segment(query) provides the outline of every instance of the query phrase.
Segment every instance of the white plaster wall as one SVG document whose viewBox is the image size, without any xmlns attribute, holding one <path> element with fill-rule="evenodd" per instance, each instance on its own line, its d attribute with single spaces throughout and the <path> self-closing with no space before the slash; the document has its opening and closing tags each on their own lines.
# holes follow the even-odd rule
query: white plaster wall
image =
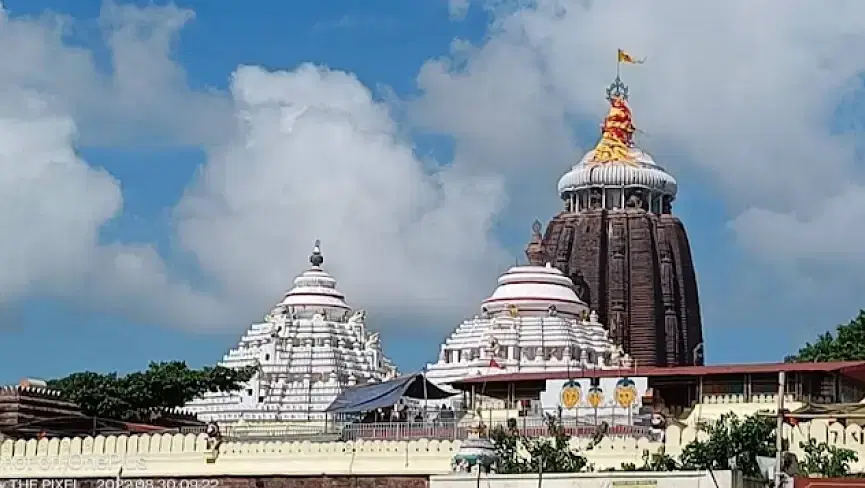
<svg viewBox="0 0 865 488">
<path fill-rule="evenodd" d="M 714 480 L 710 473 L 703 471 L 694 472 L 646 473 L 609 473 L 547 474 L 542 477 L 544 488 L 614 488 L 618 486 L 622 488 L 749 488 L 763 485 L 744 480 L 737 474 L 730 471 L 714 471 Z M 538 475 L 497 475 L 481 476 L 480 485 L 486 488 L 538 488 Z M 478 483 L 477 475 L 448 475 L 446 476 L 431 476 L 430 481 L 430 488 L 476 488 Z"/>
<path fill-rule="evenodd" d="M 177 476 L 182 477 L 238 476 L 251 475 L 383 474 L 398 475 L 405 474 L 428 475 L 449 473 L 451 460 L 460 447 L 460 442 L 428 440 L 312 443 L 308 442 L 224 442 L 216 454 L 208 450 L 205 435 L 162 434 L 158 435 L 92 437 L 68 439 L 7 440 L 0 443 L 0 479 L 32 477 L 113 477 L 122 466 L 125 477 Z M 662 446 L 668 454 L 677 458 L 685 444 L 704 434 L 691 427 L 680 428 L 672 425 L 667 431 L 665 444 L 645 439 L 605 438 L 592 451 L 584 451 L 589 439 L 572 439 L 572 447 L 581 449 L 596 469 L 620 468 L 622 463 L 641 464 L 643 451 L 657 452 Z M 825 421 L 815 421 L 794 427 L 785 426 L 784 435 L 789 441 L 793 452 L 802 457 L 799 442 L 812 438 L 856 451 L 860 459 L 852 465 L 853 472 L 865 472 L 865 447 L 862 428 L 854 424 L 845 428 L 839 424 L 828 425 Z"/>
</svg>

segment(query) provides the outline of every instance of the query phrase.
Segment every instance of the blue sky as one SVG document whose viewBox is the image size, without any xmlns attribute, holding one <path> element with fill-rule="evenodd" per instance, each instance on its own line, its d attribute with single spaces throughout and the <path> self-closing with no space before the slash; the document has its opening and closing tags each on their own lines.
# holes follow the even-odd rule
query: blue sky
<svg viewBox="0 0 865 488">
<path fill-rule="evenodd" d="M 51 378 L 78 370 L 129 371 L 145 367 L 149 360 L 183 359 L 195 366 L 213 363 L 235 342 L 250 320 L 261 316 L 304 267 L 313 239 L 322 238 L 326 262 L 355 306 L 371 308 L 371 326 L 382 330 L 386 352 L 405 370 L 434 359 L 441 339 L 493 288 L 495 276 L 521 254 L 533 219 L 547 220 L 556 210 L 555 181 L 593 141 L 617 46 L 650 56 L 644 71 L 629 73 L 637 123 L 646 133 L 641 143 L 678 177 L 680 193 L 674 210 L 687 225 L 698 273 L 709 362 L 776 361 L 821 331 L 852 317 L 862 304 L 856 293 L 862 264 L 856 248 L 858 214 L 842 215 L 832 210 L 839 194 L 856 203 L 860 163 L 852 148 L 860 112 L 837 96 L 862 90 L 850 80 L 865 64 L 833 65 L 806 91 L 786 80 L 765 95 L 735 73 L 759 76 L 761 67 L 743 60 L 724 39 L 736 29 L 718 28 L 717 39 L 694 38 L 719 58 L 727 75 L 718 89 L 681 81 L 689 76 L 719 81 L 659 25 L 641 33 L 593 35 L 586 23 L 607 23 L 610 15 L 601 7 L 572 5 L 565 16 L 550 15 L 544 4 L 519 10 L 474 4 L 463 19 L 453 19 L 445 0 L 290 2 L 177 1 L 176 9 L 138 20 L 131 37 L 109 36 L 103 3 L 89 0 L 5 0 L 4 6 L 21 29 L 0 40 L 13 52 L 32 43 L 25 33 L 50 11 L 71 17 L 64 34 L 29 55 L 67 47 L 37 72 L 16 72 L 14 58 L 0 74 L 0 83 L 45 99 L 47 114 L 75 121 L 74 148 L 88 169 L 56 182 L 59 192 L 40 182 L 25 199 L 0 202 L 0 213 L 59 200 L 37 249 L 15 248 L 6 259 L 22 276 L 0 285 L 5 307 L 0 315 L 0 355 L 6 364 L 0 380 L 11 383 L 25 376 Z M 271 108 L 292 105 L 325 105 L 341 119 L 326 114 L 297 128 L 298 144 L 283 147 L 268 127 Z M 397 195 L 369 205 L 369 222 L 350 232 L 327 201 L 355 199 L 351 208 L 366 209 L 364 181 Z M 802 36 L 832 36 L 817 23 L 809 32 L 797 32 L 798 16 L 781 12 L 778 45 L 763 46 L 774 53 L 793 49 Z M 239 156 L 233 145 L 245 132 L 232 132 L 241 107 L 251 106 L 256 148 Z M 175 37 L 169 28 L 169 58 L 160 53 L 159 25 L 172 23 L 180 11 L 195 12 Z M 0 116 L 12 122 L 46 115 L 1 102 Z M 768 128 L 752 116 L 795 96 L 776 116 L 785 121 Z M 0 220 L 9 240 L 41 216 L 34 210 L 27 219 Z M 731 26 L 752 13 L 745 3 L 729 5 L 720 17 Z M 810 171 L 816 156 L 834 161 L 821 167 L 822 188 L 799 193 L 816 179 Z M 387 135 L 384 145 L 338 131 L 347 127 Z M 29 161 L 17 146 L 0 166 L 24 167 Z M 786 79 L 814 71 L 812 65 L 787 61 Z M 354 74 L 354 78 L 304 70 L 304 62 Z M 123 55 L 130 60 L 131 77 L 114 70 Z M 331 171 L 317 192 L 304 183 Z M 130 10 L 110 18 L 114 26 L 129 22 Z M 400 230 L 379 239 L 376 225 Z M 121 2 L 148 11 L 153 2 Z M 404 217 L 408 205 L 424 218 Z M 448 175 L 429 183 L 437 167 Z M 240 202 L 254 206 L 254 212 L 242 214 Z M 238 192 L 263 187 L 253 198 Z M 86 51 L 93 66 L 74 56 Z M 12 171 L 7 189 L 19 187 Z M 113 183 L 97 179 L 106 171 Z"/>
</svg>

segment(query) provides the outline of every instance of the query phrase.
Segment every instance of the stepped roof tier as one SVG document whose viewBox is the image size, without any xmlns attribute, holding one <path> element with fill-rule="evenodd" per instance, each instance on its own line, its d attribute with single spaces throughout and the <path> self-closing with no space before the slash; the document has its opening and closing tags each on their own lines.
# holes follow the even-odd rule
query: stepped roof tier
<svg viewBox="0 0 865 488">
<path fill-rule="evenodd" d="M 258 372 L 240 391 L 228 393 L 208 393 L 190 403 L 187 408 L 197 413 L 201 420 L 228 423 L 244 420 L 324 420 L 324 411 L 334 398 L 348 386 L 378 382 L 395 377 L 398 373 L 394 365 L 382 352 L 379 334 L 366 329 L 366 315 L 363 310 L 353 311 L 336 285 L 336 280 L 321 268 L 324 260 L 317 241 L 309 262 L 313 265 L 294 280 L 294 286 L 261 323 L 252 324 L 235 349 L 231 349 L 220 362 L 222 366 L 237 368 L 254 365 L 258 367 Z"/>
<path fill-rule="evenodd" d="M 559 270 L 548 264 L 544 266 L 514 266 L 499 278 L 496 290 L 482 303 L 481 314 L 460 324 L 441 347 L 438 361 L 427 366 L 427 378 L 438 383 L 446 383 L 474 376 L 508 372 L 536 372 L 588 368 L 616 368 L 629 365 L 631 360 L 611 340 L 608 332 L 575 292 L 574 283 Z"/>
</svg>

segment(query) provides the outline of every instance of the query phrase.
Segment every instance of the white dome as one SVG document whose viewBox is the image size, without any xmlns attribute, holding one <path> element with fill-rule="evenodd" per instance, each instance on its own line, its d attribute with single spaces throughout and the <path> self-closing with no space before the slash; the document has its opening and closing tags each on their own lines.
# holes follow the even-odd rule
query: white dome
<svg viewBox="0 0 865 488">
<path fill-rule="evenodd" d="M 560 178 L 558 185 L 559 194 L 563 195 L 579 189 L 604 186 L 609 187 L 641 187 L 674 197 L 677 192 L 677 183 L 674 177 L 658 166 L 649 154 L 637 148 L 630 149 L 635 166 L 622 162 L 590 164 L 595 152 L 594 150 L 588 152 L 570 171 Z"/>
<path fill-rule="evenodd" d="M 516 266 L 511 268 L 498 279 L 498 286 L 491 296 L 483 301 L 483 308 L 492 314 L 509 313 L 514 306 L 522 316 L 545 315 L 549 313 L 549 307 L 554 306 L 559 313 L 565 315 L 578 316 L 587 310 L 587 305 L 579 299 L 574 290 L 572 280 L 567 277 L 559 270 L 548 265 L 544 267 L 538 266 Z"/>
<path fill-rule="evenodd" d="M 351 310 L 345 301 L 345 297 L 336 287 L 336 279 L 322 269 L 323 257 L 317 242 L 310 258 L 312 267 L 294 279 L 294 287 L 286 293 L 281 303 L 284 307 L 300 308 L 304 307 L 333 308 Z"/>
</svg>

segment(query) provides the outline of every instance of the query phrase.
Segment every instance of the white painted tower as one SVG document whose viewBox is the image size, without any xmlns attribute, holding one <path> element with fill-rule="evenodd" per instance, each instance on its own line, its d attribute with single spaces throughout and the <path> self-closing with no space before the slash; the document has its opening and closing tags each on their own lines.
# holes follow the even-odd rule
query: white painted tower
<svg viewBox="0 0 865 488">
<path fill-rule="evenodd" d="M 254 365 L 258 367 L 258 373 L 239 391 L 228 393 L 208 393 L 188 404 L 187 408 L 197 413 L 200 419 L 227 424 L 239 421 L 277 421 L 324 420 L 324 410 L 345 387 L 390 379 L 398 374 L 394 365 L 382 352 L 379 334 L 366 329 L 364 310 L 353 311 L 336 285 L 336 280 L 321 268 L 324 260 L 317 240 L 310 259 L 311 267 L 295 279 L 293 288 L 286 293 L 282 301 L 259 323 L 252 324 L 236 348 L 230 350 L 219 364 L 226 367 L 237 368 Z"/>
</svg>

